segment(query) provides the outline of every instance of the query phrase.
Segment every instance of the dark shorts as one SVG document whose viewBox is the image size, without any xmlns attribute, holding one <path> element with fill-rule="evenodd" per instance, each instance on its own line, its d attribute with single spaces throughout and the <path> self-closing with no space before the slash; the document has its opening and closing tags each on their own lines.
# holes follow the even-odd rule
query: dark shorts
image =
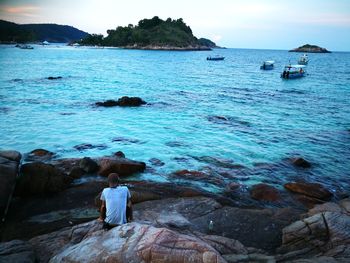
<svg viewBox="0 0 350 263">
<path fill-rule="evenodd" d="M 119 225 L 110 224 L 104 221 L 103 222 L 103 227 L 101 227 L 105 230 L 109 230 Z"/>
</svg>

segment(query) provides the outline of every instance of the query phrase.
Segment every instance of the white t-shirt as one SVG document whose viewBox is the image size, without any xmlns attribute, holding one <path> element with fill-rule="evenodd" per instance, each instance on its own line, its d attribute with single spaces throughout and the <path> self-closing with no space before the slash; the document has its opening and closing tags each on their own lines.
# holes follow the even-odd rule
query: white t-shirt
<svg viewBox="0 0 350 263">
<path fill-rule="evenodd" d="M 112 224 L 119 225 L 127 223 L 126 215 L 126 211 L 127 199 L 131 197 L 131 195 L 127 187 L 125 186 L 119 186 L 115 188 L 105 188 L 102 192 L 101 196 L 101 200 L 105 201 L 106 205 L 106 217 L 105 222 Z"/>
</svg>

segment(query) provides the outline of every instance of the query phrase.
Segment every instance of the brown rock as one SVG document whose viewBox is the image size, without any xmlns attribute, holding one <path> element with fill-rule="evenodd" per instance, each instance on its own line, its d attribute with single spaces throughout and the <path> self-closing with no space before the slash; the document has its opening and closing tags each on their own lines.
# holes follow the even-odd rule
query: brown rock
<svg viewBox="0 0 350 263">
<path fill-rule="evenodd" d="M 180 179 L 185 179 L 193 181 L 193 180 L 197 181 L 206 182 L 217 185 L 223 185 L 223 181 L 220 179 L 199 171 L 194 171 L 188 170 L 184 169 L 186 170 L 181 170 L 177 171 L 170 175 L 172 177 Z"/>
<path fill-rule="evenodd" d="M 253 199 L 267 201 L 276 201 L 280 199 L 280 195 L 278 190 L 274 187 L 262 183 L 253 186 L 250 191 L 250 194 Z"/>
<path fill-rule="evenodd" d="M 80 178 L 87 173 L 82 169 L 79 167 L 72 167 L 74 168 L 70 171 L 69 176 L 70 177 L 74 179 L 76 179 Z"/>
<path fill-rule="evenodd" d="M 300 194 L 314 198 L 327 201 L 328 200 L 332 197 L 332 193 L 321 185 L 322 184 L 314 183 L 288 183 L 283 186 L 287 189 L 292 192 Z"/>
<path fill-rule="evenodd" d="M 21 172 L 16 188 L 16 194 L 20 196 L 37 195 L 45 194 L 54 193 L 61 191 L 68 187 L 72 180 L 70 177 L 64 175 L 56 168 L 52 165 L 47 164 L 40 162 L 35 162 L 22 165 L 20 172 Z"/>
<path fill-rule="evenodd" d="M 145 104 L 147 103 L 140 98 L 138 97 L 131 97 L 125 96 L 120 98 L 119 98 L 117 102 L 117 105 L 123 107 L 130 106 L 134 107 L 136 106 L 140 106 Z"/>
<path fill-rule="evenodd" d="M 311 167 L 311 163 L 304 159 L 300 157 L 296 157 L 298 158 L 292 158 L 291 160 L 292 164 L 298 167 L 306 168 L 310 168 Z"/>
<path fill-rule="evenodd" d="M 88 157 L 84 157 L 84 158 L 80 160 L 79 165 L 79 167 L 87 173 L 94 173 L 98 171 L 99 167 L 97 163 L 95 161 Z"/>
<path fill-rule="evenodd" d="M 147 165 L 143 162 L 134 161 L 126 158 L 121 158 L 105 157 L 100 160 L 100 169 L 98 173 L 103 176 L 107 176 L 111 173 L 117 173 L 121 176 L 127 176 L 131 175 L 135 173 L 142 172 L 145 170 L 146 166 Z"/>
<path fill-rule="evenodd" d="M 49 160 L 55 155 L 54 153 L 44 149 L 35 149 L 28 154 L 26 158 L 27 161 L 45 161 Z"/>
</svg>

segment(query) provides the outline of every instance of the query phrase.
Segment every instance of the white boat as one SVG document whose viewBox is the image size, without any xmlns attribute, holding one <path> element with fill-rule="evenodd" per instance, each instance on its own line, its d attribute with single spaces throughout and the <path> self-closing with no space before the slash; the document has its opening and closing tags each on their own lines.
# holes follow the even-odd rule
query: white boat
<svg viewBox="0 0 350 263">
<path fill-rule="evenodd" d="M 306 54 L 304 54 L 299 58 L 298 63 L 300 65 L 307 65 L 309 60 L 308 55 Z"/>
<path fill-rule="evenodd" d="M 291 79 L 303 77 L 306 72 L 305 71 L 305 66 L 303 65 L 287 65 L 287 67 L 286 65 L 282 74 L 281 73 L 281 78 L 286 79 Z"/>
<path fill-rule="evenodd" d="M 42 44 L 43 45 L 49 45 L 51 44 L 47 41 L 43 41 Z"/>
<path fill-rule="evenodd" d="M 264 61 L 260 67 L 260 69 L 265 70 L 270 70 L 274 68 L 274 61 L 270 60 L 272 61 Z"/>
</svg>

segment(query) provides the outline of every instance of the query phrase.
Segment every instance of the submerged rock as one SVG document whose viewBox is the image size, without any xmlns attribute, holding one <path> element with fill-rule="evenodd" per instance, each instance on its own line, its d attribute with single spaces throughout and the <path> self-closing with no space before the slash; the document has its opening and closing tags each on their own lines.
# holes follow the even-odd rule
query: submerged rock
<svg viewBox="0 0 350 263">
<path fill-rule="evenodd" d="M 253 199 L 267 201 L 276 201 L 280 199 L 280 195 L 278 190 L 274 187 L 266 184 L 261 184 L 263 183 L 255 185 L 250 189 L 250 194 Z"/>
<path fill-rule="evenodd" d="M 292 164 L 298 167 L 306 168 L 310 168 L 311 167 L 311 163 L 304 159 L 300 157 L 295 157 L 297 158 L 292 158 L 291 160 Z"/>
<path fill-rule="evenodd" d="M 225 183 L 219 178 L 217 178 L 212 175 L 211 175 L 198 171 L 185 170 L 187 169 L 183 170 L 180 170 L 175 172 L 171 174 L 170 175 L 171 178 L 181 179 L 185 179 L 191 181 L 197 181 L 210 183 L 216 185 L 222 185 Z"/>
<path fill-rule="evenodd" d="M 52 157 L 56 154 L 52 152 L 44 149 L 36 149 L 32 151 L 26 156 L 26 161 L 46 161 L 52 159 Z"/>
<path fill-rule="evenodd" d="M 108 148 L 108 146 L 104 144 L 97 144 L 95 145 L 87 143 L 82 143 L 84 144 L 80 144 L 73 147 L 74 148 L 79 151 L 83 151 L 93 149 L 103 150 Z"/>
<path fill-rule="evenodd" d="M 16 195 L 21 196 L 38 195 L 54 193 L 59 192 L 67 188 L 70 183 L 72 182 L 72 178 L 66 176 L 59 170 L 52 165 L 39 162 L 34 162 L 22 165 L 20 171 L 21 175 L 19 176 L 18 181 L 16 187 Z"/>
<path fill-rule="evenodd" d="M 157 166 L 164 166 L 165 164 L 164 162 L 156 158 L 151 158 L 149 161 L 152 165 Z"/>
<path fill-rule="evenodd" d="M 118 106 L 118 102 L 114 100 L 106 100 L 108 101 L 100 102 L 96 102 L 95 105 L 98 106 L 107 107 L 111 107 Z"/>
<path fill-rule="evenodd" d="M 63 79 L 62 78 L 61 76 L 53 77 L 51 76 L 46 79 L 51 80 Z"/>
<path fill-rule="evenodd" d="M 294 193 L 301 194 L 313 198 L 326 201 L 330 199 L 331 198 L 333 194 L 323 186 L 321 184 L 315 183 L 288 183 L 284 185 L 286 189 Z"/>
</svg>

